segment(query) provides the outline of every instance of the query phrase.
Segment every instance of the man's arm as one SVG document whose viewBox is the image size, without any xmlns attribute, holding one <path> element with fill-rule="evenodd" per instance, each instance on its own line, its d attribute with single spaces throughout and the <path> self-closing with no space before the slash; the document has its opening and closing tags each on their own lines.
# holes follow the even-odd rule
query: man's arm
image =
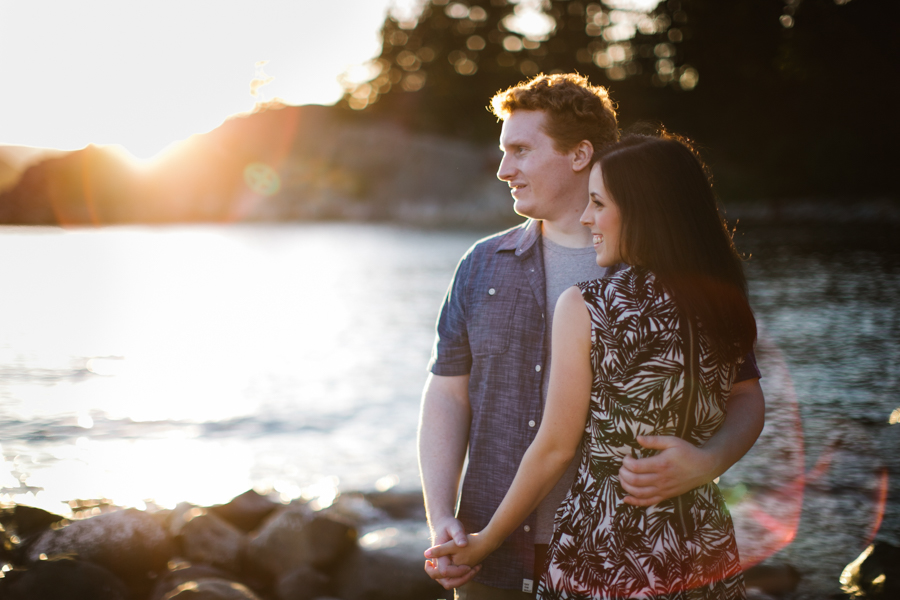
<svg viewBox="0 0 900 600">
<path fill-rule="evenodd" d="M 418 456 L 427 516 L 432 538 L 432 544 L 437 545 L 453 540 L 460 545 L 466 545 L 466 536 L 463 526 L 455 517 L 455 506 L 468 444 L 471 413 L 468 395 L 469 375 L 455 376 L 441 376 L 430 374 L 427 380 L 423 394 L 418 435 Z M 449 558 L 445 557 L 426 562 L 425 569 L 429 576 L 436 580 L 447 589 L 455 588 L 466 583 L 474 577 L 480 567 L 473 568 L 453 565 Z"/>
<path fill-rule="evenodd" d="M 656 456 L 639 459 L 626 456 L 619 472 L 622 487 L 629 494 L 623 501 L 638 506 L 649 506 L 681 494 L 712 481 L 723 473 L 748 452 L 755 442 L 763 428 L 765 416 L 765 401 L 758 379 L 754 378 L 738 382 L 733 386 L 726 405 L 727 414 L 722 426 L 706 444 L 699 448 L 680 438 L 673 436 L 640 436 L 636 439 L 643 447 L 661 450 Z"/>
<path fill-rule="evenodd" d="M 513 481 L 487 526 L 480 532 L 470 534 L 465 546 L 454 541 L 430 548 L 424 554 L 433 560 L 452 555 L 455 564 L 477 565 L 500 545 L 532 513 L 561 477 L 572 460 L 582 439 L 589 411 L 592 381 L 590 316 L 580 290 L 572 286 L 560 296 L 554 316 L 552 342 L 553 366 L 550 370 L 549 388 L 543 419 L 534 440 L 525 452 Z"/>
</svg>

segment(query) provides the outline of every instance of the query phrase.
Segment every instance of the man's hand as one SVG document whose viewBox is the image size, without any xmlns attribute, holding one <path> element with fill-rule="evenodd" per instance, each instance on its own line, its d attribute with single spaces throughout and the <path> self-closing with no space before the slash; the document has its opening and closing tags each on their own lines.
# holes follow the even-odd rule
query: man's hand
<svg viewBox="0 0 900 600">
<path fill-rule="evenodd" d="M 622 487 L 629 495 L 624 498 L 624 502 L 637 506 L 650 506 L 663 500 L 677 496 L 710 482 L 718 476 L 719 463 L 714 455 L 676 436 L 638 436 L 637 440 L 643 447 L 662 451 L 655 456 L 638 459 L 626 456 L 619 471 L 619 476 Z"/>
<path fill-rule="evenodd" d="M 625 456 L 619 475 L 623 488 L 629 495 L 623 500 L 627 503 L 638 506 L 649 506 L 681 494 L 712 481 L 723 473 L 748 452 L 753 445 L 763 428 L 765 416 L 765 402 L 758 378 L 754 378 L 735 383 L 730 392 L 727 402 L 725 419 L 717 432 L 700 449 L 676 436 L 640 436 L 636 439 L 643 447 L 660 450 L 659 454 L 647 458 L 637 459 Z"/>
<path fill-rule="evenodd" d="M 473 567 L 462 565 L 454 565 L 449 556 L 443 556 L 425 561 L 425 570 L 428 575 L 448 590 L 459 587 L 470 581 L 480 569 L 480 565 Z M 467 543 L 467 537 L 461 523 L 456 518 L 447 518 L 433 524 L 432 545 L 436 546 L 452 541 L 459 547 L 464 547 Z"/>
</svg>

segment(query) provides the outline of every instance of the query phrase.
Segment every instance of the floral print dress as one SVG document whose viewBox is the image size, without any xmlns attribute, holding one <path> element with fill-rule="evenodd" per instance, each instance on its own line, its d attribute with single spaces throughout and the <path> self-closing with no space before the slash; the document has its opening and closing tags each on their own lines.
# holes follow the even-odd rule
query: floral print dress
<svg viewBox="0 0 900 600">
<path fill-rule="evenodd" d="M 644 508 L 623 503 L 625 493 L 619 482 L 618 471 L 626 454 L 637 457 L 652 455 L 635 441 L 637 435 L 679 435 L 698 446 L 710 439 L 725 418 L 725 403 L 738 366 L 716 355 L 699 327 L 686 328 L 673 301 L 649 271 L 631 266 L 608 278 L 579 284 L 591 318 L 593 379 L 589 414 L 582 443 L 582 458 L 574 484 L 555 517 L 555 531 L 548 553 L 548 569 L 536 592 L 540 600 L 653 598 L 663 600 L 744 599 L 745 593 L 732 521 L 716 484 L 710 483 L 681 496 Z"/>
</svg>

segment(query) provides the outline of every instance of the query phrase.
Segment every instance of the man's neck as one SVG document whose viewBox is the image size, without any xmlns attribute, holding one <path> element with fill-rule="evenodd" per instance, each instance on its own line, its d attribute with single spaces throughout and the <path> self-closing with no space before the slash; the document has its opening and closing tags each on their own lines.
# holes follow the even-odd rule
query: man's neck
<svg viewBox="0 0 900 600">
<path fill-rule="evenodd" d="M 580 214 L 578 219 L 558 220 L 551 221 L 547 220 L 541 221 L 541 231 L 543 236 L 553 242 L 561 246 L 572 248 L 583 248 L 592 246 L 592 237 L 589 229 L 580 223 Z"/>
</svg>

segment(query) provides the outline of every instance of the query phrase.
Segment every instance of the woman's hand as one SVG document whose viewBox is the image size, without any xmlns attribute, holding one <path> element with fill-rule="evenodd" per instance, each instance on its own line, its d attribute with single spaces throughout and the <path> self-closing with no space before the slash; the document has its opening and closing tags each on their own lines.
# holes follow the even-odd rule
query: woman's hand
<svg viewBox="0 0 900 600">
<path fill-rule="evenodd" d="M 449 555 L 454 565 L 465 565 L 473 567 L 480 564 L 496 548 L 482 532 L 467 535 L 467 543 L 464 547 L 458 545 L 452 540 L 440 545 L 434 546 L 425 551 L 424 556 L 429 559 L 435 559 Z"/>
</svg>

